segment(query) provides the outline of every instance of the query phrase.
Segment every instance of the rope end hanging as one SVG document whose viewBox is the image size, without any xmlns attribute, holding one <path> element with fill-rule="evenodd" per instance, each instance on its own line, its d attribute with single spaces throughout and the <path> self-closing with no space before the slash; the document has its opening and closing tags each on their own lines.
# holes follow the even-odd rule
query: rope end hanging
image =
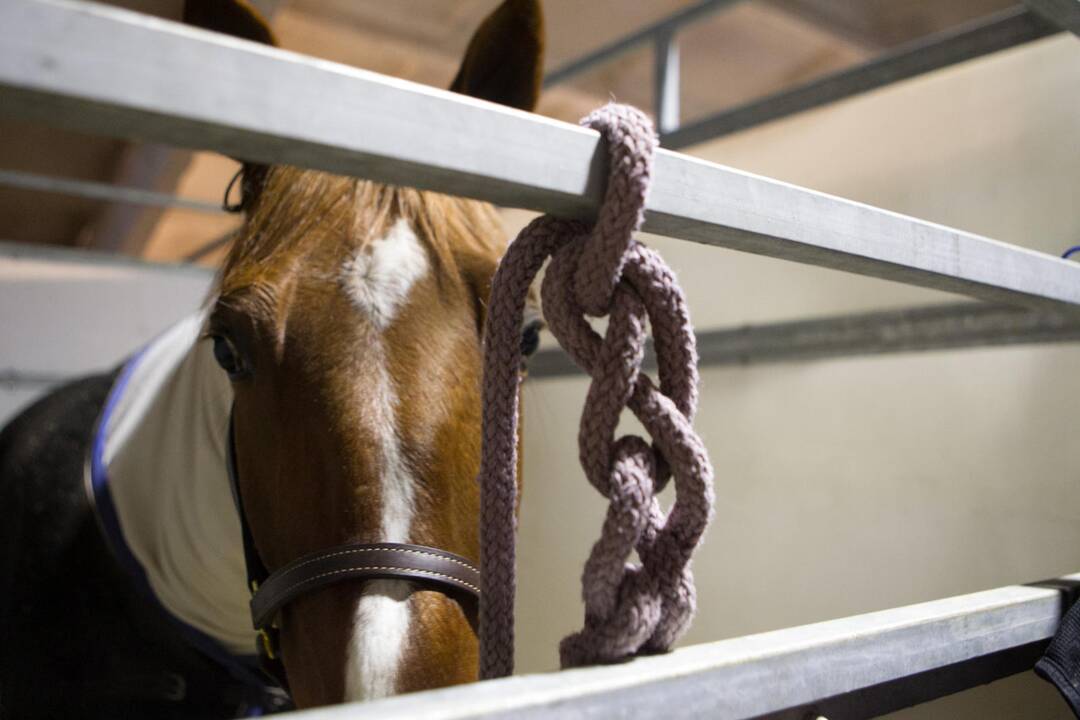
<svg viewBox="0 0 1080 720">
<path fill-rule="evenodd" d="M 596 223 L 590 228 L 580 223 L 544 217 L 533 222 L 513 241 L 496 274 L 485 332 L 484 441 L 480 478 L 482 562 L 481 631 L 482 678 L 512 673 L 513 640 L 514 522 L 519 345 L 517 335 L 527 289 L 548 256 L 552 256 L 541 290 L 548 325 L 564 349 L 592 378 L 581 421 L 578 447 L 587 479 L 611 502 L 600 539 L 595 543 L 583 574 L 585 628 L 561 641 L 560 653 L 563 667 L 620 660 L 632 655 L 667 651 L 688 626 L 696 606 L 690 559 L 712 517 L 713 473 L 704 446 L 691 427 L 697 401 L 697 354 L 686 302 L 673 274 L 658 254 L 632 238 L 642 223 L 657 139 L 647 116 L 632 107 L 610 104 L 589 115 L 582 123 L 601 131 L 610 159 L 608 183 Z M 614 437 L 622 408 L 630 408 L 651 435 L 652 443 L 633 435 Z M 652 326 L 658 363 L 659 388 L 641 370 L 647 325 Z M 656 499 L 669 471 L 674 480 L 677 500 L 666 514 Z M 608 328 L 602 338 L 592 328 L 586 316 L 608 316 Z M 641 562 L 635 565 L 627 562 L 635 550 Z"/>
</svg>

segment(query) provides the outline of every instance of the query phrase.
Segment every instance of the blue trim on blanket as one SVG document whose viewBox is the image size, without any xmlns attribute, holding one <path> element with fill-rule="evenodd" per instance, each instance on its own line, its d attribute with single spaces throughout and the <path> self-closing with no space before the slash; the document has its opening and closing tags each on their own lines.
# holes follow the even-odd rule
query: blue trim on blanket
<svg viewBox="0 0 1080 720">
<path fill-rule="evenodd" d="M 256 655 L 235 655 L 213 638 L 174 615 L 161 602 L 152 589 L 145 570 L 133 553 L 123 534 L 109 485 L 108 473 L 104 458 L 108 423 L 135 369 L 151 346 L 147 344 L 126 362 L 109 393 L 94 435 L 91 452 L 91 482 L 97 512 L 106 536 L 120 564 L 129 574 L 138 590 L 168 618 L 172 621 L 191 646 L 222 666 L 237 680 L 254 688 L 264 689 L 275 686 L 261 675 Z"/>
</svg>

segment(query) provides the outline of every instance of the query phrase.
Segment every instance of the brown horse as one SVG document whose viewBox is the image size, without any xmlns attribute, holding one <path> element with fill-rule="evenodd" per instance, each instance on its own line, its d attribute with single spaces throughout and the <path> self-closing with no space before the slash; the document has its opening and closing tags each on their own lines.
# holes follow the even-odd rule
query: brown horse
<svg viewBox="0 0 1080 720">
<path fill-rule="evenodd" d="M 481 337 L 490 282 L 507 241 L 494 208 L 477 202 L 290 167 L 248 165 L 243 169 L 244 222 L 224 263 L 201 335 L 190 343 L 175 373 L 191 372 L 194 387 L 225 387 L 211 357 L 228 373 L 231 390 L 208 391 L 216 399 L 192 411 L 216 430 L 211 444 L 226 446 L 230 407 L 240 496 L 257 552 L 270 572 L 306 553 L 348 543 L 410 543 L 444 549 L 478 563 Z M 447 594 L 405 580 L 382 579 L 337 583 L 298 597 L 277 614 L 281 654 L 292 699 L 301 707 L 371 698 L 471 681 L 477 677 L 478 638 L 461 605 Z M 105 585 L 111 566 L 83 584 L 79 577 L 104 562 L 91 548 L 103 547 L 88 505 L 62 494 L 55 481 L 38 478 L 43 453 L 58 451 L 40 438 L 57 429 L 56 415 L 86 418 L 106 401 L 101 382 L 60 391 L 14 422 L 0 439 L 5 504 L 18 509 L 30 487 L 47 486 L 57 497 L 33 507 L 84 508 L 67 512 L 73 531 L 61 541 L 20 523 L 17 541 L 43 555 L 31 563 L 9 551 L 4 577 L 22 593 L 2 613 L 15 641 L 5 654 L 0 702 L 11 715 L 44 713 L 45 679 L 62 675 L 70 681 L 70 702 L 84 714 L 94 703 L 84 686 L 108 687 L 112 711 L 125 707 L 124 678 L 83 667 L 103 648 L 93 632 L 60 635 L 56 642 L 78 645 L 51 651 L 34 667 L 35 638 L 17 629 L 58 610 L 92 618 L 120 638 L 125 622 L 113 586 L 85 591 L 86 599 L 57 588 Z M 531 110 L 541 85 L 542 22 L 538 0 L 507 0 L 479 27 L 451 89 L 488 100 Z M 263 42 L 273 42 L 272 33 L 243 0 L 189 1 L 185 18 L 192 24 Z M 162 596 L 161 604 L 213 637 L 215 629 L 256 640 L 250 626 L 238 627 L 179 578 L 180 597 Z M 237 524 L 224 477 L 215 472 L 190 485 L 207 488 L 229 529 Z M 153 666 L 175 642 L 142 628 L 155 650 L 130 637 L 144 668 Z M 243 566 L 231 561 L 221 570 L 226 598 L 247 599 Z M 230 531 L 222 548 L 198 548 L 226 558 L 242 558 L 238 533 Z M 90 428 L 68 427 L 66 452 L 81 453 Z M 63 581 L 30 579 L 28 565 L 62 568 Z M 167 570 L 144 569 L 153 592 L 168 587 Z M 182 451 L 187 429 L 166 427 L 160 435 Z M 523 328 L 524 349 L 535 349 L 539 324 L 534 319 Z M 65 544 L 79 540 L 92 563 Z M 80 672 L 105 674 L 104 679 L 71 679 Z M 121 526 L 131 511 L 116 501 Z M 137 547 L 132 557 L 147 564 Z"/>
<path fill-rule="evenodd" d="M 250 185 L 249 214 L 224 266 L 208 329 L 233 377 L 235 439 L 244 500 L 258 550 L 271 570 L 305 553 L 348 542 L 407 542 L 442 548 L 478 561 L 478 505 L 480 337 L 491 280 L 506 240 L 493 209 L 481 203 L 283 167 L 246 172 L 263 177 Z M 294 699 L 301 706 L 372 697 L 474 680 L 477 666 L 477 640 L 459 605 L 441 593 L 417 589 L 402 580 L 337 585 L 299 599 L 281 612 L 281 647 Z M 541 63 L 539 5 L 511 0 L 495 11 L 474 37 L 452 89 L 531 109 L 537 94 Z M 220 28 L 241 35 L 244 27 L 213 2 Z M 249 37 L 263 39 L 262 28 L 251 24 Z"/>
</svg>

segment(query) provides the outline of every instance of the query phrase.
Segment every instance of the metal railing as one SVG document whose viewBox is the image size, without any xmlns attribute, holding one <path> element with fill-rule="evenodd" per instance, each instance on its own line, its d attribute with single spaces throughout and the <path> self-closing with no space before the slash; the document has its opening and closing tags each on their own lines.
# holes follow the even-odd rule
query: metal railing
<svg viewBox="0 0 1080 720">
<path fill-rule="evenodd" d="M 545 87 L 567 81 L 642 45 L 651 44 L 654 54 L 654 110 L 663 148 L 678 149 L 701 143 L 926 73 L 1042 38 L 1066 30 L 1080 33 L 1080 4 L 1075 0 L 1033 0 L 950 29 L 915 40 L 862 63 L 799 86 L 684 124 L 680 121 L 679 79 L 680 57 L 677 34 L 687 26 L 702 21 L 715 12 L 733 4 L 733 0 L 704 0 L 593 51 L 554 70 L 545 77 Z"/>
<path fill-rule="evenodd" d="M 607 162 L 594 131 L 446 92 L 112 8 L 57 0 L 10 0 L 0 5 L 0 109 L 11 115 L 82 131 L 210 150 L 254 161 L 290 164 L 465 196 L 559 215 L 589 218 L 599 205 Z M 962 294 L 984 300 L 1067 313 L 1080 313 L 1080 264 L 667 151 L 658 152 L 644 230 L 671 237 Z"/>
<path fill-rule="evenodd" d="M 0 5 L 0 112 L 75 130 L 210 150 L 258 162 L 285 163 L 587 219 L 599 205 L 606 163 L 596 132 L 414 84 L 102 6 L 58 0 L 8 0 Z M 1026 668 L 1053 632 L 1065 604 L 1063 590 L 1027 587 L 1008 588 L 690 648 L 620 666 L 510 679 L 314 713 L 326 717 L 574 717 L 617 714 L 622 710 L 673 717 L 799 717 L 809 709 L 825 713 L 846 703 L 869 715 L 971 686 Z M 996 344 L 1027 336 L 1048 340 L 1075 339 L 1080 318 L 1080 264 L 663 150 L 657 158 L 645 229 L 685 240 L 968 295 L 1000 306 L 972 304 L 808 321 L 717 336 L 718 358 L 806 357 L 831 353 Z"/>
<path fill-rule="evenodd" d="M 680 117 L 680 53 L 677 35 L 680 31 L 738 0 L 704 0 L 590 52 L 551 71 L 544 79 L 545 88 L 559 84 L 646 44 L 652 45 L 654 56 L 654 113 L 664 148 L 681 149 L 907 79 L 1067 30 L 1080 34 L 1080 4 L 1075 0 L 1025 0 L 1031 10 L 1018 6 L 912 42 L 865 63 L 707 117 L 683 124 Z M 8 171 L 0 172 L 0 185 L 4 185 L 110 201 L 220 212 L 220 208 L 179 197 L 146 194 L 139 188 L 118 188 L 105 184 L 91 184 L 64 178 L 45 178 L 27 183 Z"/>
<path fill-rule="evenodd" d="M 683 648 L 666 655 L 641 658 L 627 664 L 564 671 L 556 674 L 522 676 L 399 697 L 365 704 L 318 709 L 303 715 L 311 720 L 424 718 L 430 720 L 562 719 L 624 717 L 679 719 L 714 718 L 721 720 L 789 720 L 863 718 L 877 716 L 1029 669 L 1044 649 L 1080 581 L 1080 575 L 1030 586 L 1012 586 L 857 616 Z"/>
<path fill-rule="evenodd" d="M 667 128 L 662 140 L 663 146 L 673 149 L 684 148 L 828 104 L 914 77 L 1059 33 L 1060 29 L 1035 13 L 1018 6 L 979 19 L 956 28 L 913 41 L 851 68 L 838 71 L 807 83 L 677 127 Z"/>
<path fill-rule="evenodd" d="M 26 172 L 0 169 L 0 186 L 127 204 L 183 209 L 207 213 L 224 213 L 221 205 L 195 199 L 133 187 L 118 186 L 114 184 L 37 174 Z"/>
</svg>

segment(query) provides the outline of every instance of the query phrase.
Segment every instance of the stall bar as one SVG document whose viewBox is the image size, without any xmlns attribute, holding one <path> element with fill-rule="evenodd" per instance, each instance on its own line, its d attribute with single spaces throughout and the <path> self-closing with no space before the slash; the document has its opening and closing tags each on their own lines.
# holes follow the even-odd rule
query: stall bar
<svg viewBox="0 0 1080 720">
<path fill-rule="evenodd" d="M 1031 668 L 1055 630 L 1062 615 L 1080 585 L 1080 574 L 1031 585 L 1007 587 L 893 609 L 679 649 L 669 654 L 636 659 L 629 663 L 504 679 L 397 697 L 365 704 L 339 706 L 301 713 L 304 720 L 388 720 L 423 717 L 427 720 L 574 720 L 585 718 L 654 717 L 670 720 L 709 718 L 713 720 L 797 720 L 869 718 L 984 684 Z"/>
<path fill-rule="evenodd" d="M 0 113 L 86 132 L 141 139 L 215 151 L 257 161 L 286 163 L 488 200 L 499 204 L 580 217 L 594 214 L 603 186 L 605 162 L 594 131 L 438 90 L 104 6 L 60 0 L 8 0 L 0 5 Z M 672 237 L 963 294 L 983 300 L 1068 313 L 1080 313 L 1080 264 L 663 150 L 658 154 L 646 230 Z"/>
</svg>

